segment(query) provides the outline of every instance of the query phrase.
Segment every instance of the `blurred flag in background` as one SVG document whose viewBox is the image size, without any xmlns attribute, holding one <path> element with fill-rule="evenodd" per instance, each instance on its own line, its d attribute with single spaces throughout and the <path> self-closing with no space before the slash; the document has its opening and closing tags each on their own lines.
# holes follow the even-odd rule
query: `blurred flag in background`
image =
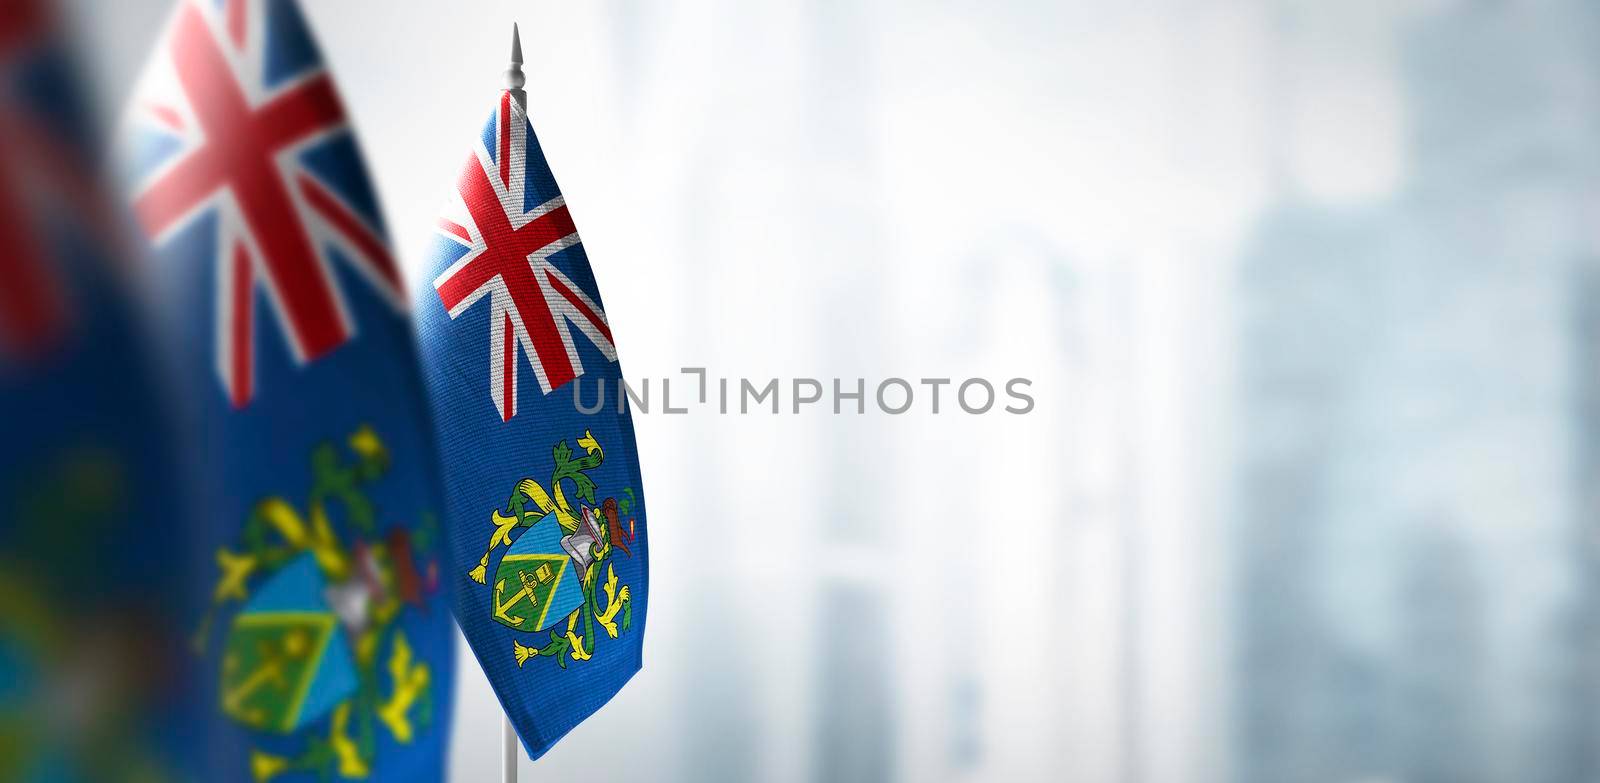
<svg viewBox="0 0 1600 783">
<path fill-rule="evenodd" d="M 177 609 L 185 599 L 175 578 L 184 532 L 167 428 L 153 381 L 153 365 L 138 334 L 126 280 L 121 214 L 101 174 L 75 68 L 51 3 L 9 0 L 0 9 L 0 412 L 0 715 L 0 781 L 167 780 L 187 771 L 172 738 L 189 732 L 197 715 L 186 710 Z"/>
<path fill-rule="evenodd" d="M 291 0 L 183 0 L 179 5 L 132 100 L 124 139 L 131 204 L 155 256 L 144 270 L 163 345 L 168 348 L 192 435 L 184 443 L 206 525 L 190 571 L 208 603 L 192 626 L 203 697 L 220 722 L 207 747 L 223 777 L 278 781 L 330 779 L 436 780 L 441 776 L 453 674 L 451 621 L 440 591 L 437 471 L 402 290 L 376 199 L 332 82 L 300 11 Z"/>
<path fill-rule="evenodd" d="M 451 562 L 445 576 L 456 585 L 456 614 L 468 640 L 530 755 L 536 758 L 611 698 L 640 667 L 647 583 L 644 503 L 633 426 L 619 389 L 622 377 L 608 321 L 581 240 L 526 115 L 519 89 L 503 92 L 466 160 L 438 229 L 434 248 L 413 284 L 423 365 L 443 459 Z M 576 399 L 583 390 L 600 401 L 593 413 L 580 413 Z M 520 45 L 514 45 L 513 63 L 520 63 Z"/>
</svg>

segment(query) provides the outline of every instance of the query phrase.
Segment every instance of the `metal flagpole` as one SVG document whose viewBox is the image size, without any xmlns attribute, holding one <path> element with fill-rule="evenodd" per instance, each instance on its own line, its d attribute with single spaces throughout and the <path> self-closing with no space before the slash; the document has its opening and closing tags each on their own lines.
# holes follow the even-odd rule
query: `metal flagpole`
<svg viewBox="0 0 1600 783">
<path fill-rule="evenodd" d="M 518 775 L 518 738 L 509 717 L 503 715 L 502 750 L 502 783 L 517 783 Z"/>
<path fill-rule="evenodd" d="M 522 71 L 523 58 L 518 27 L 514 22 L 511 54 L 509 67 L 505 72 L 505 86 L 513 98 L 526 113 L 527 97 L 524 89 L 525 77 Z M 517 783 L 518 775 L 518 737 L 509 715 L 502 715 L 502 783 Z"/>
<path fill-rule="evenodd" d="M 505 74 L 506 87 L 525 113 L 527 109 L 527 95 L 523 88 L 525 84 L 525 77 L 522 70 L 523 58 L 518 27 L 514 22 L 513 29 L 513 37 L 510 64 Z"/>
</svg>

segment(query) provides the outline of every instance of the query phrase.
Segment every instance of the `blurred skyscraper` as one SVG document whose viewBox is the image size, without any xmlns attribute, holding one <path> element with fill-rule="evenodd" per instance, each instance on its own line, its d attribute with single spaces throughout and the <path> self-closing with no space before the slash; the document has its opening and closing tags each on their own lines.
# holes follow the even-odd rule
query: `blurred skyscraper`
<svg viewBox="0 0 1600 783">
<path fill-rule="evenodd" d="M 1593 528 L 1586 505 L 1593 459 L 1592 392 L 1594 323 L 1572 317 L 1593 251 L 1600 42 L 1594 11 L 1579 1 L 1457 2 L 1426 10 L 1399 35 L 1409 161 L 1397 193 L 1371 203 L 1330 207 L 1310 202 L 1290 183 L 1258 227 L 1239 268 L 1236 526 L 1235 768 L 1242 781 L 1592 781 L 1593 710 L 1571 707 L 1594 699 L 1593 650 L 1579 632 L 1592 626 L 1597 596 L 1592 552 L 1573 557 L 1574 531 Z"/>
<path fill-rule="evenodd" d="M 1560 643 L 1572 652 L 1567 669 L 1564 718 L 1570 721 L 1574 740 L 1571 757 L 1566 761 L 1573 773 L 1585 779 L 1600 779 L 1600 748 L 1591 740 L 1600 736 L 1600 657 L 1589 653 L 1600 648 L 1600 479 L 1600 391 L 1600 268 L 1589 268 L 1572 289 L 1576 313 L 1573 323 L 1577 333 L 1572 358 L 1575 365 L 1577 433 L 1575 478 L 1579 487 L 1574 510 L 1575 524 L 1569 536 L 1575 577 L 1575 594 Z"/>
<path fill-rule="evenodd" d="M 897 622 L 890 610 L 893 570 L 877 566 L 881 554 L 892 549 L 894 528 L 889 497 L 878 489 L 892 473 L 897 445 L 873 417 L 843 431 L 819 435 L 820 452 L 831 455 L 825 466 L 815 585 L 819 622 L 813 626 L 813 743 L 810 779 L 817 781 L 889 781 L 894 779 L 897 756 L 898 710 L 891 660 Z M 807 79 L 801 98 L 805 122 L 815 132 L 803 149 L 816 174 L 798 183 L 812 209 L 795 217 L 818 235 L 848 244 L 867 257 L 883 256 L 880 161 L 874 135 L 879 119 L 876 10 L 845 0 L 812 0 L 801 5 Z M 825 398 L 832 405 L 837 391 L 872 393 L 865 385 L 888 353 L 880 308 L 874 306 L 887 288 L 882 265 L 836 257 L 816 260 L 820 277 L 818 293 L 828 305 L 810 315 L 822 343 L 836 348 L 823 353 L 821 365 Z M 836 403 L 844 416 L 874 403 L 866 398 Z"/>
</svg>

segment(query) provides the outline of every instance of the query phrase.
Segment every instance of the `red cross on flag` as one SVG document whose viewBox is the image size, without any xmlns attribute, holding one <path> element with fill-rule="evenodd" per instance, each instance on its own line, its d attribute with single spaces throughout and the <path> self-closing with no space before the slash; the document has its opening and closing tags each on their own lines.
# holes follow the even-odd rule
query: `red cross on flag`
<svg viewBox="0 0 1600 783">
<path fill-rule="evenodd" d="M 565 202 L 541 160 L 536 164 L 526 155 L 529 125 L 508 92 L 503 94 L 494 120 L 496 150 L 480 146 L 470 155 L 458 180 L 450 214 L 440 220 L 439 229 L 447 239 L 465 247 L 465 253 L 433 281 L 441 302 L 454 320 L 487 295 L 490 299 L 490 393 L 504 422 L 517 413 L 518 366 L 517 347 L 526 356 L 545 395 L 584 373 L 571 330 L 574 326 L 609 361 L 616 361 L 615 345 L 602 307 L 551 262 L 551 256 L 581 243 Z"/>
<path fill-rule="evenodd" d="M 257 290 L 262 291 L 296 362 L 312 362 L 340 346 L 357 331 L 335 271 L 340 265 L 351 268 L 397 307 L 402 303 L 400 280 L 361 170 L 331 163 L 327 150 L 349 135 L 343 108 L 299 18 L 273 12 L 271 0 L 183 0 L 133 107 L 134 206 L 138 219 L 158 249 L 200 221 L 214 221 L 216 245 L 208 249 L 216 266 L 214 359 L 218 376 L 234 406 L 245 407 L 255 393 Z"/>
</svg>

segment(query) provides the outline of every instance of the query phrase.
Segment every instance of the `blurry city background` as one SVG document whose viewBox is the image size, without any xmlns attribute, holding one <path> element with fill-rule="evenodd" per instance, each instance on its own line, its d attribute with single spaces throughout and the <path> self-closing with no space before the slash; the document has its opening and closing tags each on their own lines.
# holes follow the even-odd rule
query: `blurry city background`
<svg viewBox="0 0 1600 783">
<path fill-rule="evenodd" d="M 631 376 L 660 378 L 692 365 L 728 377 L 1032 377 L 1034 413 L 859 415 L 639 416 L 637 429 L 652 511 L 652 603 L 643 676 L 536 765 L 524 760 L 523 780 L 814 781 L 1430 782 L 1600 781 L 1600 246 L 1600 9 L 1580 0 L 1140 0 L 1118 3 L 776 0 L 407 3 L 304 0 L 367 155 L 402 259 L 415 260 L 504 69 L 511 21 L 523 25 L 530 113 L 583 232 Z M 73 9 L 105 124 L 115 121 L 172 0 L 74 0 Z M 497 775 L 500 722 L 494 698 L 463 644 L 452 760 L 455 781 L 483 781 Z"/>
</svg>

